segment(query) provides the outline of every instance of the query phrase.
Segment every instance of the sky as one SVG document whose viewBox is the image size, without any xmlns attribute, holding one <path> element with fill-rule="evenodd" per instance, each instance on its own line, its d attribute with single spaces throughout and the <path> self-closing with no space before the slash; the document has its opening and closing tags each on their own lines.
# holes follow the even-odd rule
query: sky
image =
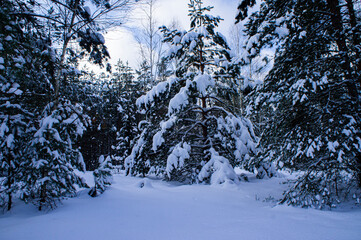
<svg viewBox="0 0 361 240">
<path fill-rule="evenodd" d="M 128 22 L 121 27 L 113 29 L 106 34 L 105 37 L 106 44 L 110 53 L 111 57 L 110 63 L 115 64 L 120 59 L 123 61 L 128 61 L 131 67 L 136 68 L 139 66 L 139 48 L 130 29 L 135 26 L 139 25 L 140 23 L 141 14 L 136 10 L 132 13 Z M 173 20 L 179 23 L 180 27 L 186 30 L 189 29 L 188 4 L 189 0 L 158 0 L 156 5 L 155 14 L 155 18 L 159 26 L 166 25 L 164 26 L 169 26 Z M 227 37 L 228 37 L 231 26 L 234 25 L 234 20 L 237 12 L 237 8 L 239 0 L 204 0 L 204 6 L 214 6 L 210 14 L 215 16 L 219 16 L 225 20 L 221 22 L 218 31 Z"/>
</svg>

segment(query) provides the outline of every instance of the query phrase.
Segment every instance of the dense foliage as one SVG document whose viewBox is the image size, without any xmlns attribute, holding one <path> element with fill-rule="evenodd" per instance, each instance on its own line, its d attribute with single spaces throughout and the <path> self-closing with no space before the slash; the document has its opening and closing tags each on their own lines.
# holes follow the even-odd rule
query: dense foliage
<svg viewBox="0 0 361 240">
<path fill-rule="evenodd" d="M 90 117 L 83 112 L 84 108 L 90 105 L 89 101 L 95 100 L 91 96 L 96 90 L 95 84 L 83 88 L 84 82 L 80 81 L 81 72 L 76 69 L 79 59 L 86 57 L 92 62 L 102 66 L 109 55 L 104 44 L 104 38 L 97 30 L 105 27 L 96 22 L 110 11 L 128 7 L 133 1 L 97 1 L 91 2 L 99 11 L 93 16 L 84 1 L 54 1 L 48 2 L 26 1 L 14 1 L 6 0 L 0 2 L 0 89 L 1 93 L 0 102 L 0 205 L 8 210 L 12 207 L 14 197 L 35 204 L 41 210 L 55 207 L 58 201 L 65 197 L 76 195 L 76 184 L 80 187 L 88 187 L 83 179 L 77 174 L 78 170 L 85 171 L 85 166 L 79 142 L 79 138 L 91 124 Z"/>
<path fill-rule="evenodd" d="M 257 166 L 274 163 L 281 169 L 289 169 L 303 172 L 286 194 L 282 202 L 305 206 L 322 207 L 326 205 L 331 206 L 352 194 L 357 182 L 361 187 L 361 164 L 360 111 L 360 62 L 360 14 L 356 12 L 356 1 L 339 1 L 335 0 L 319 1 L 299 1 L 268 0 L 263 2 L 259 10 L 251 15 L 246 25 L 248 38 L 245 49 L 248 53 L 244 59 L 245 64 L 259 55 L 264 48 L 274 48 L 276 52 L 273 67 L 266 77 L 263 84 L 257 87 L 247 98 L 249 116 L 257 122 L 262 134 L 260 145 L 262 149 L 250 164 Z M 247 10 L 243 9 L 255 4 L 254 1 L 242 1 L 238 18 L 242 21 L 247 15 Z"/>
<path fill-rule="evenodd" d="M 213 7 L 204 7 L 202 0 L 189 0 L 190 24 L 187 31 L 164 26 L 155 29 L 153 15 L 148 15 L 149 25 L 144 26 L 151 31 L 146 37 L 149 44 L 143 46 L 142 62 L 136 70 L 120 60 L 113 66 L 107 62 L 110 56 L 101 33 L 109 27 L 120 24 L 137 0 L 63 0 L 53 1 L 1 0 L 0 8 L 0 206 L 7 210 L 13 208 L 15 198 L 32 203 L 40 210 L 54 208 L 63 198 L 75 196 L 79 188 L 89 187 L 81 175 L 86 170 L 93 171 L 95 185 L 90 188 L 89 195 L 95 197 L 103 193 L 111 183 L 111 174 L 116 171 L 135 176 L 156 176 L 166 180 L 188 183 L 217 184 L 240 181 L 241 177 L 235 173 L 235 167 L 254 172 L 258 178 L 275 176 L 277 169 L 296 171 L 297 176 L 280 202 L 307 207 L 319 207 L 332 206 L 353 196 L 359 199 L 361 179 L 360 93 L 361 81 L 361 19 L 360 6 L 354 0 L 267 0 L 263 1 L 245 0 L 240 2 L 236 21 L 245 25 L 246 42 L 235 58 L 224 36 L 217 31 L 222 19 L 209 14 Z M 95 64 L 106 70 L 96 74 L 83 65 L 80 60 Z M 261 84 L 254 69 L 264 70 Z M 146 2 L 151 14 L 154 7 L 154 0 Z M 163 43 L 154 40 L 159 32 L 163 35 Z M 240 73 L 247 72 L 247 78 Z"/>
<path fill-rule="evenodd" d="M 126 160 L 126 167 L 133 174 L 145 174 L 154 173 L 164 176 L 168 179 L 189 182 L 201 182 L 222 183 L 230 180 L 237 182 L 238 178 L 233 169 L 237 165 L 241 166 L 255 150 L 256 137 L 254 136 L 252 124 L 246 119 L 239 116 L 239 96 L 236 84 L 240 77 L 238 67 L 232 63 L 227 44 L 223 36 L 214 30 L 222 19 L 206 14 L 212 7 L 203 7 L 202 1 L 192 0 L 189 5 L 190 27 L 189 31 L 170 30 L 166 27 L 162 27 L 165 42 L 169 43 L 170 47 L 167 59 L 176 59 L 177 67 L 175 74 L 152 88 L 148 93 L 137 100 L 138 107 L 144 111 L 146 115 L 141 134 L 131 154 Z"/>
</svg>

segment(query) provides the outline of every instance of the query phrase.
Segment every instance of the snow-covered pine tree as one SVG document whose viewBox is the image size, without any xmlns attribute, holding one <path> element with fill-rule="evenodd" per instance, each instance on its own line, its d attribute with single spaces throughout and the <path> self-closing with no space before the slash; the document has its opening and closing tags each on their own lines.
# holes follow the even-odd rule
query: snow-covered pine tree
<svg viewBox="0 0 361 240">
<path fill-rule="evenodd" d="M 237 67 L 232 64 L 225 38 L 214 30 L 222 19 L 206 14 L 213 7 L 203 7 L 201 0 L 191 0 L 189 5 L 190 27 L 188 31 L 169 30 L 165 27 L 161 28 L 166 40 L 171 46 L 169 53 L 169 59 L 176 58 L 178 63 L 176 75 L 157 85 L 149 92 L 137 100 L 137 105 L 146 112 L 148 126 L 144 129 L 140 139 L 133 149 L 132 154 L 129 158 L 130 168 L 142 161 L 148 164 L 150 168 L 160 168 L 167 179 L 194 182 L 201 182 L 222 183 L 229 180 L 238 182 L 238 178 L 233 169 L 237 165 L 241 165 L 255 149 L 255 138 L 252 125 L 250 121 L 239 116 L 236 81 L 239 76 Z M 146 153 L 147 159 L 139 153 Z"/>
<path fill-rule="evenodd" d="M 111 185 L 112 177 L 112 168 L 111 159 L 108 155 L 105 159 L 103 155 L 101 155 L 98 161 L 99 165 L 98 167 L 93 173 L 95 185 L 96 186 L 92 187 L 88 194 L 92 197 L 95 197 L 103 193 L 106 189 L 106 187 Z"/>
<path fill-rule="evenodd" d="M 262 3 L 259 11 L 251 15 L 247 27 L 248 41 L 245 47 L 250 59 L 257 57 L 264 48 L 275 47 L 276 51 L 274 65 L 265 80 L 263 85 L 250 95 L 251 115 L 260 112 L 265 113 L 264 130 L 261 140 L 263 151 L 254 159 L 253 164 L 274 163 L 280 168 L 304 171 L 286 194 L 282 202 L 305 206 L 322 207 L 327 205 L 331 206 L 341 200 L 349 193 L 355 189 L 356 182 L 360 180 L 361 161 L 360 114 L 360 28 L 361 20 L 359 14 L 355 14 L 357 2 L 350 0 L 305 1 L 297 0 L 288 1 L 270 0 Z M 254 3 L 244 0 L 240 6 L 246 7 Z M 241 10 L 240 19 L 247 15 L 247 11 Z"/>
<path fill-rule="evenodd" d="M 29 138 L 29 148 L 27 152 L 26 160 L 22 164 L 26 173 L 23 177 L 22 199 L 32 202 L 38 206 L 40 211 L 43 207 L 53 208 L 58 200 L 75 194 L 75 184 L 85 186 L 81 178 L 76 175 L 74 169 L 85 170 L 82 156 L 75 144 L 76 140 L 83 132 L 88 122 L 82 111 L 82 107 L 78 104 L 73 103 L 68 99 L 74 99 L 71 86 L 81 73 L 75 68 L 79 59 L 87 55 L 94 63 L 102 66 L 105 59 L 109 56 L 104 43 L 104 39 L 100 33 L 95 31 L 93 27 L 97 25 L 95 21 L 112 9 L 119 8 L 118 4 L 106 7 L 109 3 L 105 1 L 93 2 L 100 10 L 96 18 L 92 18 L 89 8 L 85 6 L 83 1 L 70 1 L 47 2 L 50 11 L 46 11 L 35 1 L 36 15 L 26 11 L 25 16 L 35 16 L 40 26 L 48 32 L 48 42 L 61 48 L 60 52 L 51 48 L 43 53 L 49 52 L 49 61 L 44 65 L 49 76 L 47 97 L 34 116 L 34 121 L 27 132 L 33 136 Z M 71 44 L 76 38 L 79 48 Z M 53 18 L 54 14 L 58 18 Z"/>
<path fill-rule="evenodd" d="M 152 82 L 155 82 L 150 79 L 152 78 L 150 69 L 149 64 L 145 61 L 144 61 L 140 64 L 139 69 L 136 70 L 137 75 L 137 80 L 141 86 L 141 90 L 145 92 L 149 91 L 153 86 L 152 87 Z"/>
<path fill-rule="evenodd" d="M 140 96 L 142 92 L 140 90 L 141 83 L 134 81 L 134 74 L 132 68 L 128 66 L 128 63 L 124 64 L 123 62 L 119 60 L 115 68 L 115 72 L 113 72 L 113 81 L 115 82 L 113 88 L 118 94 L 118 101 L 116 105 L 117 119 L 117 125 L 116 139 L 115 143 L 112 147 L 113 149 L 112 158 L 114 164 L 124 167 L 124 161 L 126 157 L 130 155 L 135 139 L 138 135 L 138 130 L 137 126 L 139 115 L 137 112 L 135 101 Z"/>
<path fill-rule="evenodd" d="M 152 149 L 153 136 L 157 133 L 160 123 L 163 119 L 167 110 L 167 104 L 169 101 L 170 96 L 174 95 L 174 91 L 171 87 L 173 82 L 169 81 L 166 81 L 158 84 L 149 91 L 148 94 L 154 93 L 151 97 L 152 103 L 151 108 L 147 109 L 147 111 L 141 110 L 141 113 L 145 114 L 145 119 L 139 122 L 137 128 L 139 133 L 133 146 L 129 156 L 126 157 L 124 164 L 126 170 L 126 174 L 135 175 L 141 174 L 143 177 L 149 173 L 153 173 L 160 176 L 164 171 L 164 160 L 167 156 L 165 151 L 160 151 L 154 152 Z M 140 98 L 136 100 L 138 104 Z M 169 89 L 169 92 L 164 90 Z M 139 104 L 136 105 L 139 109 Z"/>
<path fill-rule="evenodd" d="M 78 72 L 75 68 L 77 61 L 80 57 L 88 56 L 91 61 L 101 65 L 108 54 L 101 34 L 92 30 L 98 29 L 94 23 L 111 11 L 119 10 L 125 13 L 134 2 L 130 0 L 118 1 L 91 1 L 100 10 L 92 16 L 84 1 L 51 1 L 43 4 L 49 4 L 49 9 L 37 1 L 13 1 L 5 0 L 0 2 L 0 41 L 0 124 L 1 128 L 0 143 L 0 159 L 1 163 L 0 178 L 0 198 L 4 200 L 3 205 L 11 209 L 13 195 L 21 195 L 24 200 L 34 201 L 41 208 L 48 203 L 51 208 L 53 202 L 60 198 L 75 194 L 74 183 L 83 184 L 78 176 L 73 172 L 75 168 L 82 170 L 84 166 L 79 166 L 82 158 L 74 144 L 77 136 L 81 133 L 87 121 L 82 113 L 81 106 L 68 99 L 76 99 L 73 94 L 69 94 L 74 79 L 78 77 Z M 52 46 L 60 47 L 62 51 L 56 51 Z M 79 48 L 74 48 L 73 42 L 78 44 Z"/>
<path fill-rule="evenodd" d="M 51 50 L 49 43 L 41 29 L 39 24 L 35 18 L 27 15 L 33 12 L 32 5 L 22 1 L 11 1 L 5 0 L 0 3 L 0 47 L 0 163 L 0 197 L 4 201 L 0 204 L 10 210 L 12 206 L 12 200 L 23 184 L 22 179 L 24 172 L 22 164 L 26 159 L 24 156 L 29 146 L 29 131 L 26 130 L 36 121 L 37 111 L 43 107 L 43 103 L 48 100 L 47 95 L 50 83 L 49 82 L 51 59 Z"/>
<path fill-rule="evenodd" d="M 58 106 L 60 98 L 71 100 L 77 99 L 72 92 L 74 79 L 79 78 L 79 76 L 73 76 L 81 73 L 76 69 L 79 59 L 87 58 L 88 61 L 103 67 L 109 57 L 109 53 L 105 45 L 105 41 L 101 32 L 114 24 L 119 25 L 136 1 L 131 0 L 94 0 L 87 1 L 77 0 L 71 1 L 63 0 L 46 2 L 37 8 L 36 18 L 45 19 L 47 31 L 49 32 L 49 38 L 55 46 L 59 49 L 53 57 L 55 61 L 53 68 L 54 73 L 51 81 L 54 92 L 51 97 L 52 102 L 48 102 L 55 110 Z M 106 141 L 112 139 L 113 135 L 115 136 L 115 130 L 113 134 L 109 134 L 109 137 L 102 135 L 105 139 L 98 140 L 105 143 L 100 147 L 111 149 L 112 142 Z M 107 119 L 101 119 L 102 123 L 102 127 L 108 128 Z M 111 12 L 117 12 L 116 17 L 113 14 L 111 22 L 108 17 Z M 107 70 L 110 71 L 110 64 L 107 64 Z M 112 128 L 110 128 L 110 133 L 112 133 Z"/>
<path fill-rule="evenodd" d="M 1 88 L 2 99 L 7 102 L 0 101 L 0 118 L 1 122 L 0 129 L 0 184 L 0 207 L 6 207 L 7 211 L 11 209 L 13 200 L 13 196 L 20 188 L 19 184 L 22 172 L 22 169 L 20 165 L 23 157 L 26 138 L 25 129 L 28 124 L 31 114 L 22 108 L 23 107 L 13 101 L 9 101 L 17 98 L 16 94 L 22 94 L 18 84 L 11 84 L 13 85 L 7 84 L 0 84 Z"/>
<path fill-rule="evenodd" d="M 23 161 L 22 166 L 25 171 L 23 178 L 24 185 L 22 190 L 23 194 L 22 198 L 27 202 L 32 202 L 41 210 L 44 208 L 52 208 L 56 207 L 56 203 L 65 197 L 75 196 L 76 190 L 75 184 L 81 187 L 86 187 L 84 180 L 77 175 L 74 170 L 77 169 L 85 171 L 85 166 L 80 150 L 73 146 L 76 138 L 81 135 L 85 129 L 84 122 L 80 119 L 81 113 L 81 109 L 78 105 L 76 110 L 69 101 L 61 100 L 58 106 L 55 110 L 50 110 L 54 108 L 50 104 L 44 111 L 45 117 L 41 119 L 39 126 L 35 131 L 33 139 L 31 139 L 30 151 L 25 154 L 29 161 Z"/>
</svg>

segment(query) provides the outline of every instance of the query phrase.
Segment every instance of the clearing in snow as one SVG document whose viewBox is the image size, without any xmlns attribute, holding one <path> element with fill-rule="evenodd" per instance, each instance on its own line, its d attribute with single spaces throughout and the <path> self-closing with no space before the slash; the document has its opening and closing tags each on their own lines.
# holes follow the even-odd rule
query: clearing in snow
<svg viewBox="0 0 361 240">
<path fill-rule="evenodd" d="M 299 208 L 283 205 L 276 205 L 276 200 L 286 188 L 286 184 L 282 184 L 287 178 L 276 178 L 261 180 L 256 180 L 250 177 L 250 182 L 242 182 L 238 184 L 227 183 L 220 185 L 184 185 L 152 179 L 145 179 L 115 175 L 113 185 L 103 194 L 96 198 L 88 196 L 88 190 L 80 190 L 77 197 L 63 201 L 55 210 L 47 212 L 38 212 L 34 206 L 18 202 L 12 211 L 0 216 L 0 240 L 97 240 L 101 239 L 108 240 L 182 240 L 191 239 L 210 240 L 239 239 L 256 240 L 276 239 L 299 240 L 303 239 L 312 240 L 359 240 L 361 236 L 361 208 L 353 206 L 343 207 L 329 211 Z"/>
</svg>

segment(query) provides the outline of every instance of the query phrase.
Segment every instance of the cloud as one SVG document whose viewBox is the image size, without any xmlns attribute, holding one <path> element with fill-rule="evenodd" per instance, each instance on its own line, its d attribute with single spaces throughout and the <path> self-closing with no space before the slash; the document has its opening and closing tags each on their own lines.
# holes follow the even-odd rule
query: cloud
<svg viewBox="0 0 361 240">
<path fill-rule="evenodd" d="M 140 25 L 142 14 L 139 9 L 133 12 L 132 19 L 123 27 L 110 31 L 105 35 L 106 43 L 112 58 L 110 62 L 114 65 L 118 59 L 125 61 L 129 61 L 130 67 L 137 68 L 139 64 L 138 53 L 138 45 L 135 40 L 130 29 Z M 157 22 L 160 26 L 164 25 L 168 26 L 174 21 L 178 23 L 180 28 L 188 29 L 189 27 L 188 5 L 189 1 L 185 0 L 158 0 L 156 5 L 155 16 Z M 234 20 L 236 13 L 239 0 L 204 0 L 204 6 L 215 6 L 210 13 L 212 15 L 219 16 L 224 19 L 220 25 L 219 31 L 227 37 L 228 36 L 230 27 L 234 24 Z"/>
<path fill-rule="evenodd" d="M 114 64 L 120 59 L 124 61 L 128 61 L 130 66 L 135 67 L 137 64 L 136 58 L 134 58 L 138 53 L 137 44 L 131 32 L 124 28 L 118 28 L 108 32 L 105 36 L 106 44 L 111 56 L 111 63 Z"/>
</svg>

